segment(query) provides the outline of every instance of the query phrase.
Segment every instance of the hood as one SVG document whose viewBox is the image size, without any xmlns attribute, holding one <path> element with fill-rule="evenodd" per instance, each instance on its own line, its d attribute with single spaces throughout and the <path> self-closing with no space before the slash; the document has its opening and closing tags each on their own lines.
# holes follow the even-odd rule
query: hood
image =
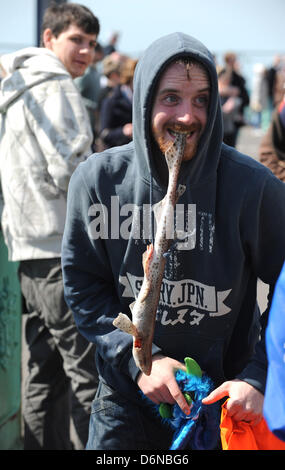
<svg viewBox="0 0 285 470">
<path fill-rule="evenodd" d="M 177 32 L 158 39 L 148 48 L 140 59 L 135 69 L 134 84 L 133 113 L 133 131 L 137 162 L 142 175 L 155 185 L 162 186 L 153 155 L 154 150 L 151 139 L 150 122 L 152 105 L 154 100 L 154 92 L 158 81 L 162 73 L 171 61 L 185 57 L 189 57 L 200 61 L 208 71 L 211 89 L 207 124 L 199 143 L 195 157 L 191 161 L 183 162 L 180 173 L 180 183 L 196 185 L 215 175 L 219 161 L 223 135 L 222 118 L 218 89 L 217 77 L 215 63 L 212 55 L 204 45 L 193 37 Z"/>
<path fill-rule="evenodd" d="M 26 90 L 50 78 L 55 75 L 69 75 L 62 63 L 53 52 L 45 48 L 29 47 L 11 54 L 3 55 L 1 58 L 1 63 L 7 74 L 1 83 L 0 104 L 0 112 L 4 113 L 10 105 L 16 99 Z"/>
</svg>

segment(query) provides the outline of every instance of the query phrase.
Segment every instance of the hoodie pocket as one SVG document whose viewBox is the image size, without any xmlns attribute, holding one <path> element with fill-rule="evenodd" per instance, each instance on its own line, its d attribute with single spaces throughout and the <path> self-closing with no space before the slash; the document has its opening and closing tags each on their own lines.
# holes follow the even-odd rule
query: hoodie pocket
<svg viewBox="0 0 285 470">
<path fill-rule="evenodd" d="M 204 334 L 186 331 L 161 331 L 161 328 L 160 331 L 156 331 L 154 338 L 154 343 L 161 348 L 163 354 L 176 359 L 184 363 L 184 357 L 191 357 L 197 361 L 203 371 L 216 382 L 224 381 L 223 361 L 224 339 L 222 338 L 214 338 Z"/>
<path fill-rule="evenodd" d="M 9 185 L 6 184 L 4 194 L 5 200 L 3 224 L 10 234 L 13 239 L 37 239 L 41 240 L 50 237 L 62 235 L 65 221 L 66 205 L 65 197 L 62 192 L 50 181 L 50 177 L 45 179 L 45 173 L 41 168 L 33 171 L 24 171 L 20 168 L 14 168 L 13 174 L 9 179 Z"/>
<path fill-rule="evenodd" d="M 31 174 L 35 190 L 39 192 L 41 196 L 48 200 L 52 200 L 57 199 L 60 197 L 60 188 L 56 187 L 51 177 L 46 168 L 42 168 L 42 169 L 36 171 L 32 171 Z"/>
</svg>

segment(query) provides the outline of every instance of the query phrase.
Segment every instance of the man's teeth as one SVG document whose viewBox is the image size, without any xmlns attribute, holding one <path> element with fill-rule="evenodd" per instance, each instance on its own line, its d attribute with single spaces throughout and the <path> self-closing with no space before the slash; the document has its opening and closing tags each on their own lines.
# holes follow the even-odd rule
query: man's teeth
<svg viewBox="0 0 285 470">
<path fill-rule="evenodd" d="M 174 131 L 169 129 L 169 133 L 174 136 L 176 136 L 178 134 L 185 134 L 187 138 L 188 137 L 191 137 L 193 135 L 194 131 L 178 131 L 180 132 Z"/>
</svg>

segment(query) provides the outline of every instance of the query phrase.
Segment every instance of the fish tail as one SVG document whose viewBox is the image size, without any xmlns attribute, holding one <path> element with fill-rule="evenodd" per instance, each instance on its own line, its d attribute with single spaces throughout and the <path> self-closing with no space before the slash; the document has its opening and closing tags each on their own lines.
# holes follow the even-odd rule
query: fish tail
<svg viewBox="0 0 285 470">
<path fill-rule="evenodd" d="M 114 319 L 113 324 L 115 327 L 135 337 L 138 337 L 138 332 L 136 326 L 135 326 L 127 315 L 122 313 L 119 313 L 117 317 Z"/>
</svg>

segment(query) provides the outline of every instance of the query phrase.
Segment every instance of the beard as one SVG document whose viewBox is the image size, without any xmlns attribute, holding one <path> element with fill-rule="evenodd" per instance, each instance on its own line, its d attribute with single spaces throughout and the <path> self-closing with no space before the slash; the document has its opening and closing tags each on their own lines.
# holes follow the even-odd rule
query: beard
<svg viewBox="0 0 285 470">
<path fill-rule="evenodd" d="M 161 152 L 164 154 L 173 142 L 169 135 L 172 131 L 178 133 L 180 132 L 189 134 L 194 133 L 189 139 L 187 138 L 182 161 L 191 160 L 195 156 L 200 138 L 202 133 L 202 125 L 199 123 L 195 123 L 189 126 L 187 126 L 180 124 L 170 122 L 165 124 L 162 130 L 163 131 L 152 128 L 153 136 Z"/>
</svg>

